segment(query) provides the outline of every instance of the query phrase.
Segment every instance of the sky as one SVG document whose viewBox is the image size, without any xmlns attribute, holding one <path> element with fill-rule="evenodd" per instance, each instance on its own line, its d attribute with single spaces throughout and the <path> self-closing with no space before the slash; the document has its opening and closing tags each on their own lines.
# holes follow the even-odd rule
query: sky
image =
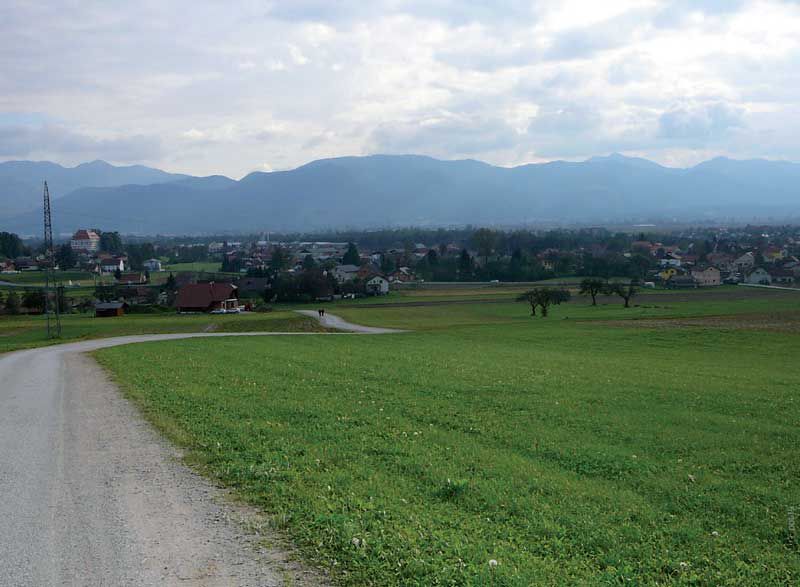
<svg viewBox="0 0 800 587">
<path fill-rule="evenodd" d="M 444 159 L 471 158 L 505 166 L 558 159 L 577 160 L 613 152 L 646 157 L 666 165 L 687 166 L 717 156 L 800 160 L 800 0 L 581 0 L 301 0 L 271 1 L 137 0 L 4 0 L 0 5 L 0 159 L 52 160 L 68 166 L 100 158 L 115 164 L 143 164 L 196 175 L 224 174 L 237 179 L 249 172 L 288 169 L 319 158 L 380 153 L 416 153 Z"/>
</svg>

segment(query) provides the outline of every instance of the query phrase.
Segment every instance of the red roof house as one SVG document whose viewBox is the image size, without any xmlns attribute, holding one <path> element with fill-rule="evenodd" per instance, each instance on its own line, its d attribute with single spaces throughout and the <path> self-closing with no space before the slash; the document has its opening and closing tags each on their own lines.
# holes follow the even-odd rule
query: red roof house
<svg viewBox="0 0 800 587">
<path fill-rule="evenodd" d="M 237 287 L 229 283 L 211 283 L 186 284 L 179 289 L 176 304 L 179 312 L 211 312 L 217 310 L 232 310 L 238 307 L 238 294 Z"/>
</svg>

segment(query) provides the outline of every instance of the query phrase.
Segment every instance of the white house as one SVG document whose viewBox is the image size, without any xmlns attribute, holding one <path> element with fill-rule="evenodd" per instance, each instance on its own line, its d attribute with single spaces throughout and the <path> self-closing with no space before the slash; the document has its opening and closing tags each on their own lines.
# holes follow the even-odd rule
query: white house
<svg viewBox="0 0 800 587">
<path fill-rule="evenodd" d="M 389 293 L 389 283 L 383 276 L 376 275 L 368 280 L 366 283 L 366 290 L 368 294 L 375 295 L 384 295 Z"/>
<path fill-rule="evenodd" d="M 696 281 L 699 286 L 717 286 L 721 284 L 721 274 L 720 270 L 712 266 L 710 266 L 702 269 L 698 268 L 692 268 L 691 275 Z"/>
<path fill-rule="evenodd" d="M 358 277 L 359 267 L 351 264 L 339 265 L 333 269 L 333 274 L 338 283 L 343 283 L 355 280 Z"/>
<path fill-rule="evenodd" d="M 752 284 L 770 285 L 772 283 L 772 279 L 769 273 L 765 269 L 761 268 L 756 268 L 747 274 L 744 280 L 745 283 Z"/>
<path fill-rule="evenodd" d="M 733 260 L 733 266 L 737 271 L 741 272 L 745 272 L 753 268 L 755 264 L 755 258 L 752 252 L 748 252 Z"/>
<path fill-rule="evenodd" d="M 125 271 L 124 259 L 119 257 L 115 257 L 111 258 L 106 258 L 99 261 L 100 267 L 101 272 L 106 273 L 114 273 L 118 270 L 121 271 Z"/>
<path fill-rule="evenodd" d="M 146 270 L 150 272 L 158 272 L 162 271 L 162 265 L 160 260 L 156 259 L 150 259 L 145 261 L 143 265 Z"/>
</svg>

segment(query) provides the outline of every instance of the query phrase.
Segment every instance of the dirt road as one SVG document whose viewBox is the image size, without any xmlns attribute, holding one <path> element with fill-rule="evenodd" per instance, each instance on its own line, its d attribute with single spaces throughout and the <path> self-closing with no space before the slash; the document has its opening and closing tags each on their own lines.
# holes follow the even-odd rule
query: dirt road
<svg viewBox="0 0 800 587">
<path fill-rule="evenodd" d="M 131 336 L 74 343 L 12 353 L 0 357 L 0 585 L 5 587 L 86 586 L 227 586 L 321 585 L 321 577 L 288 561 L 287 551 L 268 530 L 255 535 L 236 520 L 243 516 L 251 522 L 259 516 L 225 500 L 225 492 L 192 472 L 179 461 L 179 453 L 154 432 L 85 351 L 128 343 L 205 336 L 243 336 L 239 334 L 193 334 Z M 266 549 L 261 538 L 273 545 Z M 248 333 L 244 336 L 259 336 L 263 333 Z"/>
</svg>

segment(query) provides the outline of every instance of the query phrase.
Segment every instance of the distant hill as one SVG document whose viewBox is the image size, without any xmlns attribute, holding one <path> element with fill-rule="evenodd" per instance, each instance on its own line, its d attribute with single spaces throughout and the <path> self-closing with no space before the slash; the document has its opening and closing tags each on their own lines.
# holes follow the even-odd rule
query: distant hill
<svg viewBox="0 0 800 587">
<path fill-rule="evenodd" d="M 6 218 L 28 211 L 40 209 L 43 187 L 42 182 L 47 179 L 51 198 L 58 199 L 78 189 L 86 187 L 114 187 L 129 184 L 147 185 L 184 179 L 190 176 L 169 173 L 156 169 L 138 165 L 132 166 L 117 167 L 103 161 L 94 161 L 69 168 L 50 162 L 11 161 L 0 163 L 0 224 Z"/>
<path fill-rule="evenodd" d="M 409 225 L 516 224 L 543 222 L 611 222 L 625 220 L 680 219 L 684 220 L 800 216 L 800 164 L 760 160 L 742 161 L 718 158 L 687 169 L 668 168 L 644 159 L 613 155 L 580 162 L 555 162 L 503 168 L 472 160 L 444 161 L 413 155 L 392 156 L 378 155 L 319 160 L 290 171 L 250 174 L 237 182 L 223 177 L 185 178 L 165 184 L 80 188 L 58 200 L 54 208 L 54 223 L 59 230 L 68 231 L 82 225 L 147 234 L 184 234 L 229 231 L 292 230 Z M 24 233 L 38 230 L 40 219 L 35 212 L 17 215 L 0 224 Z"/>
</svg>

